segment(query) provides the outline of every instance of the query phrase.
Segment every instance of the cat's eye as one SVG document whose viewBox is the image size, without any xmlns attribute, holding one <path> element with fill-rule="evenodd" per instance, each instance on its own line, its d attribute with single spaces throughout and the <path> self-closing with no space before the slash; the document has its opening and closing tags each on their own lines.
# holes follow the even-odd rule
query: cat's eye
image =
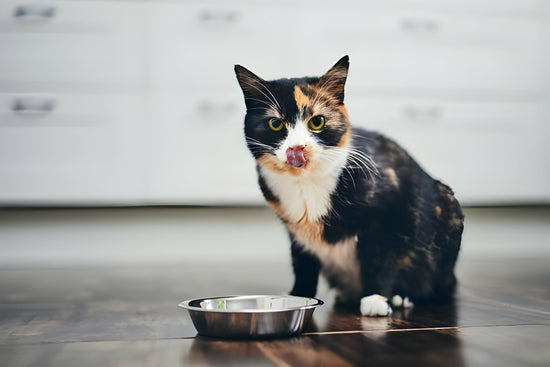
<svg viewBox="0 0 550 367">
<path fill-rule="evenodd" d="M 323 128 L 325 124 L 325 117 L 320 115 L 312 118 L 309 122 L 309 127 L 314 130 L 319 130 Z"/>
<path fill-rule="evenodd" d="M 283 129 L 283 122 L 279 119 L 275 118 L 271 118 L 268 123 L 270 128 L 274 131 L 279 131 Z"/>
</svg>

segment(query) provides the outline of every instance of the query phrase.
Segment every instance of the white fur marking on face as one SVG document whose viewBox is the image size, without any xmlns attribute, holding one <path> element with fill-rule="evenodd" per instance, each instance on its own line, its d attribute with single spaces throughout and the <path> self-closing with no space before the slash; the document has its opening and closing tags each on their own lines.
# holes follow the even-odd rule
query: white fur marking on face
<svg viewBox="0 0 550 367">
<path fill-rule="evenodd" d="M 294 127 L 289 128 L 288 133 L 286 138 L 276 151 L 275 154 L 277 158 L 284 162 L 287 162 L 286 152 L 288 148 L 297 146 L 316 145 L 315 141 L 311 135 L 305 124 L 301 119 L 297 118 L 296 123 Z"/>
<path fill-rule="evenodd" d="M 307 220 L 316 221 L 329 212 L 331 205 L 331 195 L 335 189 L 340 175 L 347 160 L 347 150 L 339 147 L 339 154 L 331 154 L 316 142 L 303 121 L 298 121 L 295 127 L 290 129 L 287 137 L 276 151 L 276 157 L 286 163 L 286 149 L 299 145 L 309 146 L 310 155 L 310 163 L 318 163 L 313 170 L 306 165 L 301 174 L 295 176 L 269 170 L 262 166 L 260 167 L 261 173 L 270 189 L 279 199 L 287 220 L 294 223 L 300 221 L 307 214 Z"/>
</svg>

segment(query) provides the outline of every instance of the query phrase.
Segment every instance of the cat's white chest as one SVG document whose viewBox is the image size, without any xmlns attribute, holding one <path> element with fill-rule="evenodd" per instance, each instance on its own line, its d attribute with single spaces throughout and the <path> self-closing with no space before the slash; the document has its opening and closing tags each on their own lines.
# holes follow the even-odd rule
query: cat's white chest
<svg viewBox="0 0 550 367">
<path fill-rule="evenodd" d="M 317 174 L 309 174 L 296 177 L 273 172 L 267 169 L 262 168 L 261 172 L 269 188 L 278 199 L 280 206 L 284 213 L 285 219 L 295 223 L 303 219 L 310 221 L 317 221 L 327 214 L 331 208 L 331 196 L 336 188 L 341 170 L 336 168 Z"/>
</svg>

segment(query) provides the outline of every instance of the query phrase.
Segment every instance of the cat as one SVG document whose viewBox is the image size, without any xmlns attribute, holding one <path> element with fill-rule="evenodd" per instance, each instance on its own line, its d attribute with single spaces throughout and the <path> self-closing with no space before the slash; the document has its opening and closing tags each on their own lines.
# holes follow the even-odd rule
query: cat
<svg viewBox="0 0 550 367">
<path fill-rule="evenodd" d="M 315 297 L 317 290 L 319 275 L 324 275 L 330 287 L 337 291 L 336 305 L 357 309 L 365 316 L 389 316 L 393 307 L 408 307 L 418 303 L 448 301 L 453 300 L 456 283 L 454 268 L 459 251 L 464 223 L 462 210 L 450 187 L 430 177 L 408 153 L 395 142 L 379 133 L 351 126 L 344 102 L 344 90 L 349 68 L 349 56 L 344 56 L 322 76 L 266 81 L 240 65 L 235 65 L 236 77 L 244 95 L 246 110 L 244 129 L 247 146 L 256 161 L 259 186 L 267 203 L 286 226 L 290 237 L 292 261 L 295 279 L 290 295 Z"/>
</svg>

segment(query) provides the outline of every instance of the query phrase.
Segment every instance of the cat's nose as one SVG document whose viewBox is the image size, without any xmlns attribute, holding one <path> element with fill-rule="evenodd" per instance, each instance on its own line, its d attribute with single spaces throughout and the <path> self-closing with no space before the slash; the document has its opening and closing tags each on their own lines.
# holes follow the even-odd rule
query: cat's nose
<svg viewBox="0 0 550 367">
<path fill-rule="evenodd" d="M 286 151 L 287 163 L 292 166 L 296 168 L 300 168 L 306 164 L 306 160 L 304 154 L 304 147 L 303 145 L 299 145 L 297 146 L 289 147 Z"/>
</svg>

